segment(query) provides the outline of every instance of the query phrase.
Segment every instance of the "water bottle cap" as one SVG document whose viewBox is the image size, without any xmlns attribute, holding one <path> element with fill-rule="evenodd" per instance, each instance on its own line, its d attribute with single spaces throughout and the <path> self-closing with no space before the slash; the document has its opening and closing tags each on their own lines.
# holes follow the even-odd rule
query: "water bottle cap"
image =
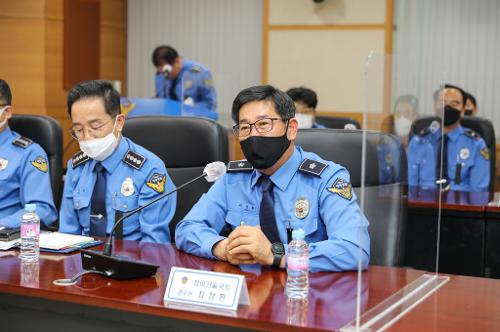
<svg viewBox="0 0 500 332">
<path fill-rule="evenodd" d="M 30 212 L 35 212 L 36 210 L 36 204 L 26 204 L 25 207 L 25 211 Z"/>
<path fill-rule="evenodd" d="M 305 233 L 303 229 L 299 228 L 292 231 L 292 239 L 297 240 L 303 240 L 305 237 Z"/>
</svg>

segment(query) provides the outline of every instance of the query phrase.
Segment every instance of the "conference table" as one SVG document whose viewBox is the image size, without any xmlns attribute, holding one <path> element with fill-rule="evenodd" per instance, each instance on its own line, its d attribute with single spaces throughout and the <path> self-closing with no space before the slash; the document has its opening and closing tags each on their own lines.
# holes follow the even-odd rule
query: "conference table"
<svg viewBox="0 0 500 332">
<path fill-rule="evenodd" d="M 481 192 L 448 191 L 441 193 L 441 211 L 439 261 L 439 271 L 448 273 L 475 276 L 480 276 L 500 278 L 500 247 L 498 239 L 500 238 L 500 197 L 499 193 Z M 438 216 L 439 196 L 437 190 L 410 187 L 408 193 L 408 212 L 406 246 L 406 265 L 420 269 L 434 271 L 437 256 Z"/>
<path fill-rule="evenodd" d="M 158 273 L 153 277 L 119 281 L 94 274 L 84 275 L 74 286 L 58 286 L 53 283 L 54 279 L 69 278 L 82 271 L 80 254 L 42 254 L 38 264 L 28 264 L 20 262 L 17 249 L 0 253 L 0 319 L 2 331 L 25 329 L 51 331 L 224 331 L 229 330 L 330 331 L 339 329 L 353 320 L 355 315 L 357 272 L 330 273 L 322 272 L 310 274 L 310 291 L 307 303 L 287 301 L 284 291 L 286 272 L 270 268 L 249 267 L 241 269 L 224 262 L 213 261 L 193 256 L 177 250 L 173 245 L 144 243 L 115 240 L 115 253 L 159 265 Z M 450 275 L 450 281 L 428 297 L 388 329 L 390 331 L 440 331 L 449 330 L 472 331 L 500 331 L 500 280 Z M 250 299 L 250 306 L 240 306 L 235 312 L 220 314 L 173 309 L 166 306 L 163 299 L 170 270 L 173 266 L 238 274 L 243 274 L 247 281 Z M 366 312 L 403 287 L 426 272 L 418 270 L 371 266 L 362 274 L 361 287 L 361 313 Z"/>
</svg>

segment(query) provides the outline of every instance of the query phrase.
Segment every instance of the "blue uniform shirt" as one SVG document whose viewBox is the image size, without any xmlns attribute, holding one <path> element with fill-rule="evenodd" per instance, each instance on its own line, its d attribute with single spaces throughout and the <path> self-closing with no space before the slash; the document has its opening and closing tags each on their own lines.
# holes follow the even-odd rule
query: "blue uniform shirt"
<svg viewBox="0 0 500 332">
<path fill-rule="evenodd" d="M 115 151 L 101 163 L 105 169 L 106 185 L 107 235 L 114 225 L 116 212 L 126 212 L 143 205 L 167 191 L 173 190 L 174 186 L 166 171 L 164 164 L 157 156 L 126 138 L 122 137 Z M 97 174 L 94 169 L 96 162 L 80 151 L 68 163 L 60 215 L 60 232 L 88 235 L 90 222 L 90 205 Z M 148 242 L 170 242 L 169 224 L 175 212 L 176 202 L 176 193 L 124 220 L 123 227 L 123 238 L 129 240 L 140 240 Z"/>
<path fill-rule="evenodd" d="M 487 191 L 490 179 L 490 166 L 488 149 L 485 142 L 479 135 L 472 131 L 461 126 L 448 133 L 448 178 L 452 190 L 473 191 Z M 408 182 L 410 186 L 418 186 L 426 188 L 435 188 L 437 176 L 436 173 L 438 153 L 442 134 L 440 129 L 433 131 L 429 129 L 423 131 L 420 135 L 416 135 L 411 139 L 408 149 Z M 460 178 L 456 178 L 457 167 L 460 167 Z"/>
<path fill-rule="evenodd" d="M 379 184 L 389 184 L 399 182 L 403 179 L 400 179 L 401 151 L 402 147 L 399 139 L 395 137 L 392 139 L 387 137 L 383 137 L 377 146 L 377 150 L 379 173 Z"/>
<path fill-rule="evenodd" d="M 325 126 L 317 122 L 314 122 L 312 126 L 312 128 L 326 128 Z"/>
<path fill-rule="evenodd" d="M 35 203 L 37 207 L 36 211 L 44 225 L 49 225 L 57 219 L 57 211 L 54 205 L 49 170 L 49 166 L 46 153 L 39 145 L 26 138 L 22 137 L 17 133 L 12 131 L 7 126 L 0 134 L 0 226 L 11 227 L 19 227 L 22 215 L 24 212 L 24 206 L 29 203 Z"/>
<path fill-rule="evenodd" d="M 286 251 L 288 242 L 287 229 L 304 229 L 309 247 L 310 271 L 340 271 L 357 269 L 357 261 L 359 249 L 359 231 L 362 224 L 362 240 L 363 245 L 362 264 L 365 269 L 368 264 L 370 243 L 367 229 L 368 221 L 362 216 L 350 183 L 349 175 L 346 169 L 332 162 L 325 161 L 315 154 L 303 151 L 300 147 L 296 147 L 290 159 L 270 177 L 275 186 L 273 191 L 275 204 L 275 213 L 280 240 L 285 244 Z M 212 246 L 225 238 L 219 233 L 227 225 L 233 229 L 239 226 L 242 220 L 247 225 L 255 226 L 260 224 L 259 211 L 262 193 L 258 180 L 262 174 L 245 161 L 230 162 L 228 172 L 212 186 L 208 193 L 204 194 L 182 221 L 176 226 L 176 244 L 181 250 L 207 258 L 216 259 L 212 252 Z"/>
<path fill-rule="evenodd" d="M 194 106 L 200 106 L 210 110 L 216 111 L 217 101 L 216 94 L 211 73 L 207 68 L 200 64 L 186 59 L 184 59 L 182 68 L 179 74 L 177 84 L 175 88 L 175 94 L 178 101 L 181 101 L 182 95 L 182 81 L 184 84 L 184 101 L 190 97 L 194 103 Z M 167 80 L 162 73 L 156 72 L 155 79 L 156 97 L 165 98 L 170 98 L 169 95 L 170 87 L 174 80 Z"/>
</svg>

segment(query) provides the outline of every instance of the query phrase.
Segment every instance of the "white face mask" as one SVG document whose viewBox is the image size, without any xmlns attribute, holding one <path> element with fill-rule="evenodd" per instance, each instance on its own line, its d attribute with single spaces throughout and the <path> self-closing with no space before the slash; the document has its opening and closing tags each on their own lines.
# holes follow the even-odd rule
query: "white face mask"
<svg viewBox="0 0 500 332">
<path fill-rule="evenodd" d="M 399 118 L 395 120 L 395 132 L 397 136 L 402 137 L 408 136 L 411 128 L 412 122 L 410 119 L 403 117 L 399 117 Z"/>
<path fill-rule="evenodd" d="M 313 115 L 307 114 L 297 113 L 296 112 L 295 117 L 298 122 L 298 127 L 299 129 L 306 128 L 312 128 L 313 124 Z"/>
<path fill-rule="evenodd" d="M 102 138 L 98 138 L 89 140 L 79 141 L 80 149 L 87 155 L 91 158 L 98 161 L 102 161 L 109 157 L 113 153 L 115 149 L 118 144 L 118 138 L 114 134 L 116 123 L 115 119 L 115 124 L 111 133 Z"/>
<path fill-rule="evenodd" d="M 5 110 L 9 107 L 11 106 L 9 105 L 7 105 L 1 108 L 0 109 L 0 117 L 2 116 Z M 5 127 L 3 126 L 7 123 L 7 119 L 3 120 L 5 121 L 0 122 L 0 128 Z"/>
</svg>

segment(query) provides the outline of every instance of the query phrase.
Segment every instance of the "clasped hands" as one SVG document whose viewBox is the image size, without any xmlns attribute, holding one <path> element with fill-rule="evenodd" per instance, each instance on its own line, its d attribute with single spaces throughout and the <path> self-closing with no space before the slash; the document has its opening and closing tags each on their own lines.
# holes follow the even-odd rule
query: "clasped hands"
<svg viewBox="0 0 500 332">
<path fill-rule="evenodd" d="M 229 235 L 229 237 L 219 242 L 214 246 L 213 251 L 214 255 L 220 260 L 229 262 L 236 265 L 241 264 L 253 264 L 272 265 L 274 256 L 271 250 L 271 243 L 264 234 L 259 226 L 253 226 L 243 225 L 234 229 Z"/>
</svg>

